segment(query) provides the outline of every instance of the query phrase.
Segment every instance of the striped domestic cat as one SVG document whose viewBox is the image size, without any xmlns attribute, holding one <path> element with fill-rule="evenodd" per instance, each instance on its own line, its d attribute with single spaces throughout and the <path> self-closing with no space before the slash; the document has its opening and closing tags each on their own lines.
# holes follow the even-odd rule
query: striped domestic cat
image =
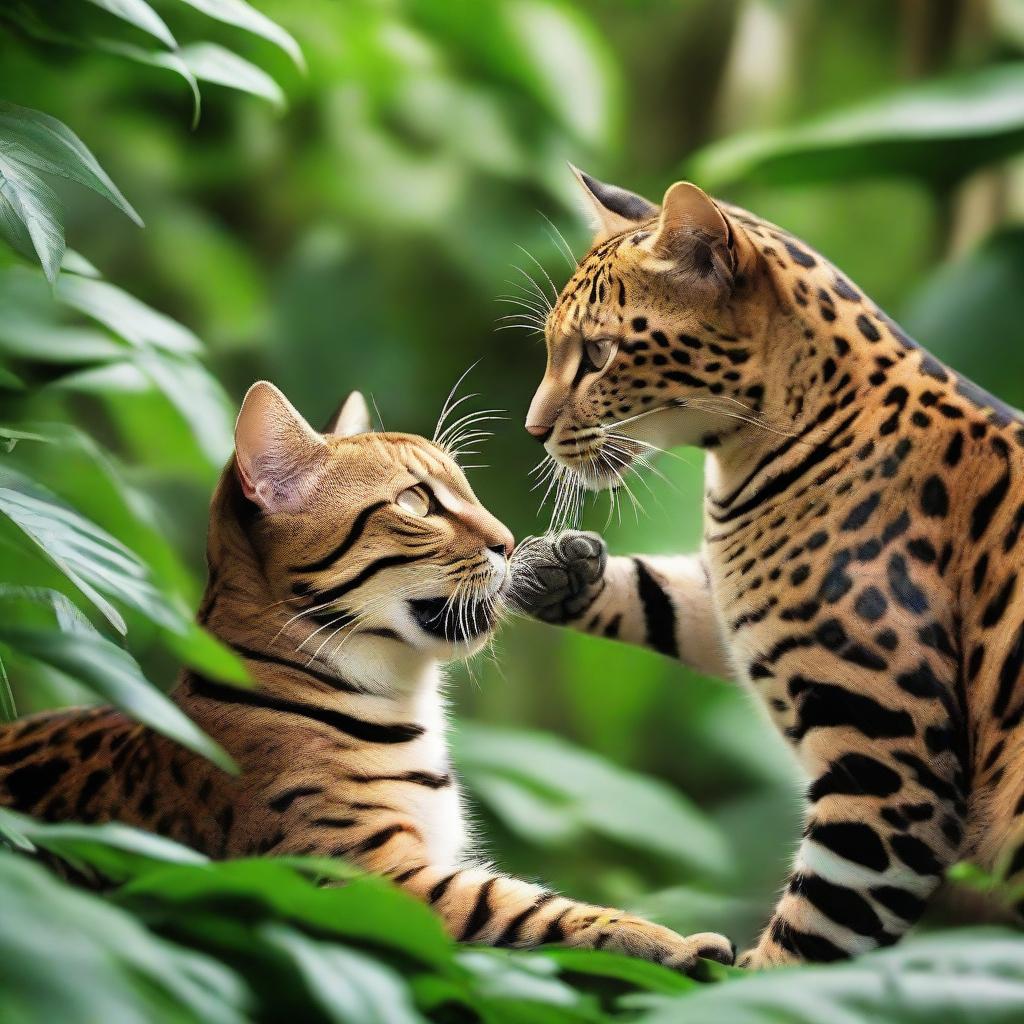
<svg viewBox="0 0 1024 1024">
<path fill-rule="evenodd" d="M 235 777 L 111 708 L 72 709 L 39 715 L 0 729 L 0 804 L 50 820 L 121 821 L 173 838 L 216 858 L 258 854 L 340 856 L 391 879 L 435 908 L 453 935 L 462 940 L 523 947 L 549 942 L 619 950 L 688 971 L 699 955 L 732 962 L 731 944 L 718 934 L 686 937 L 616 910 L 586 905 L 499 872 L 472 855 L 457 780 L 449 762 L 441 688 L 443 663 L 469 655 L 485 643 L 495 624 L 514 542 L 510 532 L 480 504 L 452 455 L 459 442 L 449 434 L 447 446 L 407 434 L 371 432 L 365 402 L 356 392 L 322 434 L 313 430 L 275 387 L 260 381 L 245 397 L 236 428 L 236 449 L 212 500 L 208 549 L 209 579 L 198 619 L 245 661 L 256 686 L 237 689 L 185 669 L 172 696 L 176 703 L 231 754 L 241 770 Z"/>
</svg>

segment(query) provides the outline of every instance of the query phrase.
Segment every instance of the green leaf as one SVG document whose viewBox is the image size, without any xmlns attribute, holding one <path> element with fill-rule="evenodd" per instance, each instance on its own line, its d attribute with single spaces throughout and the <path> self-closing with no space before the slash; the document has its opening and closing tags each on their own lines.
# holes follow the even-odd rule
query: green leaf
<svg viewBox="0 0 1024 1024">
<path fill-rule="evenodd" d="M 1020 933 L 1006 929 L 963 929 L 914 939 L 887 950 L 869 954 L 842 965 L 766 971 L 720 985 L 704 986 L 680 999 L 661 1000 L 656 1009 L 640 1018 L 643 1024 L 670 1024 L 727 1021 L 731 1024 L 817 1024 L 826 1020 L 848 1024 L 876 1024 L 880 1021 L 907 1024 L 1015 1024 L 1024 1017 L 1024 960 Z"/>
<path fill-rule="evenodd" d="M 673 994 L 691 990 L 699 986 L 692 979 L 654 963 L 636 958 L 599 950 L 587 950 L 568 948 L 552 948 L 544 951 L 543 955 L 558 965 L 563 974 L 584 974 L 617 980 L 646 991 L 662 994 Z"/>
<path fill-rule="evenodd" d="M 177 48 L 177 42 L 164 21 L 144 0 L 89 0 L 95 5 L 156 38 L 171 50 Z"/>
<path fill-rule="evenodd" d="M 0 920 L 0 989 L 3 993 L 3 1019 L 12 1022 L 58 1021 L 62 1024 L 141 1024 L 163 1020 L 180 1024 L 244 1024 L 252 1019 L 247 992 L 233 971 L 205 956 L 183 949 L 150 933 L 136 920 L 107 901 L 75 890 L 54 878 L 50 872 L 20 856 L 0 851 L 0 889 L 3 893 L 4 912 Z"/>
<path fill-rule="evenodd" d="M 209 862 L 205 856 L 192 849 L 160 836 L 115 822 L 93 825 L 88 825 L 75 822 L 47 823 L 7 810 L 0 810 L 0 825 L 20 835 L 33 846 L 47 850 L 79 870 L 92 869 L 105 879 L 121 883 L 163 864 L 203 864 Z"/>
<path fill-rule="evenodd" d="M 245 30 L 262 37 L 277 45 L 288 54 L 299 69 L 304 71 L 306 66 L 302 52 L 296 40 L 282 27 L 242 0 L 181 0 L 190 6 L 214 19 Z"/>
<path fill-rule="evenodd" d="M 221 85 L 260 97 L 268 101 L 277 109 L 283 110 L 286 105 L 284 93 L 274 79 L 260 68 L 236 54 L 217 44 L 206 42 L 196 42 L 183 47 L 179 50 L 180 57 L 197 79 Z"/>
<path fill-rule="evenodd" d="M 530 841 L 566 842 L 582 830 L 589 830 L 622 843 L 642 848 L 717 875 L 728 869 L 730 854 L 723 838 L 713 824 L 683 796 L 660 781 L 623 770 L 592 753 L 574 747 L 558 737 L 541 733 L 462 723 L 453 744 L 470 788 L 512 829 Z"/>
<path fill-rule="evenodd" d="M 991 67 L 943 79 L 934 79 L 887 94 L 875 100 L 795 127 L 737 136 L 715 143 L 695 155 L 688 163 L 686 172 L 704 187 L 717 187 L 738 181 L 789 184 L 906 174 L 946 187 L 985 165 L 1024 149 L 1024 61 Z"/>
<path fill-rule="evenodd" d="M 149 346 L 180 354 L 193 354 L 202 350 L 201 342 L 190 330 L 167 316 L 158 312 L 109 282 L 76 275 L 69 275 L 61 278 L 56 287 L 56 297 L 66 305 L 101 323 L 133 345 L 144 347 Z"/>
<path fill-rule="evenodd" d="M 49 666 L 77 680 L 145 725 L 207 758 L 228 772 L 236 771 L 233 761 L 220 746 L 203 733 L 180 709 L 145 679 L 136 661 L 126 652 L 100 636 L 71 635 L 50 630 L 13 627 L 0 623 L 0 640 L 22 656 Z"/>
<path fill-rule="evenodd" d="M 0 134 L 0 232 L 15 250 L 26 256 L 36 255 L 47 277 L 51 282 L 56 280 L 64 253 L 63 211 L 58 197 L 30 167 L 16 158 Z"/>
<path fill-rule="evenodd" d="M 37 170 L 65 177 L 98 193 L 120 209 L 141 227 L 143 223 L 140 217 L 75 133 L 60 121 L 38 111 L 0 101 L 0 141 L 5 154 Z"/>
<path fill-rule="evenodd" d="M 170 630 L 184 633 L 188 619 L 180 610 L 172 607 L 151 583 L 145 566 L 131 551 L 105 531 L 63 504 L 50 492 L 11 467 L 0 467 L 0 510 L 34 542 L 42 552 L 96 607 L 119 632 L 125 633 L 127 628 L 122 615 L 102 594 L 108 594 L 140 612 L 154 622 Z"/>
<path fill-rule="evenodd" d="M 5 722 L 13 721 L 17 716 L 17 709 L 15 700 L 8 676 L 2 660 L 0 658 L 0 719 Z"/>
<path fill-rule="evenodd" d="M 366 954 L 339 946 L 317 942 L 292 929 L 279 924 L 266 925 L 261 931 L 263 938 L 291 958 L 301 974 L 306 985 L 330 1020 L 342 1024 L 426 1024 L 425 1019 L 416 1011 L 407 987 L 398 973 Z"/>
<path fill-rule="evenodd" d="M 201 95 L 196 77 L 182 58 L 179 51 L 150 50 L 116 40 L 93 40 L 94 45 L 109 53 L 144 65 L 174 72 L 184 79 L 191 93 L 193 110 L 191 126 L 193 130 L 198 126 L 201 114 Z"/>
<path fill-rule="evenodd" d="M 320 888 L 287 865 L 273 860 L 251 859 L 218 862 L 202 868 L 164 867 L 130 882 L 120 891 L 119 898 L 125 905 L 144 907 L 162 906 L 165 912 L 188 913 L 215 906 L 222 913 L 227 906 L 245 907 L 249 919 L 269 919 L 280 916 L 318 934 L 358 941 L 396 951 L 428 965 L 446 970 L 452 963 L 453 944 L 438 918 L 428 907 L 381 878 L 362 876 L 339 888 Z"/>
</svg>

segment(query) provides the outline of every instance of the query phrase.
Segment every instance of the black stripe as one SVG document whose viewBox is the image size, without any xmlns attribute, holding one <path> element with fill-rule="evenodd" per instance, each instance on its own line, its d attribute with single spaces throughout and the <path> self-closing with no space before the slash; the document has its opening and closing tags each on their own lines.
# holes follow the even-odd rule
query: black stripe
<svg viewBox="0 0 1024 1024">
<path fill-rule="evenodd" d="M 371 514 L 390 503 L 386 501 L 380 501 L 366 507 L 356 516 L 348 533 L 342 541 L 328 554 L 313 562 L 293 567 L 291 571 L 297 573 L 314 572 L 321 571 L 328 568 L 342 558 L 360 538 L 365 529 Z"/>
<path fill-rule="evenodd" d="M 780 494 L 817 465 L 834 453 L 831 443 L 859 416 L 859 411 L 854 411 L 835 428 L 822 443 L 817 446 L 797 465 L 769 480 L 764 486 L 745 502 L 720 515 L 712 512 L 711 516 L 717 523 L 726 523 L 754 510 Z"/>
<path fill-rule="evenodd" d="M 8 765 L 16 763 L 30 756 L 40 750 L 43 746 L 43 741 L 33 741 L 17 747 L 8 748 L 7 750 L 0 752 L 0 765 Z"/>
<path fill-rule="evenodd" d="M 350 848 L 349 853 L 354 854 L 366 853 L 379 848 L 383 846 L 398 834 L 409 831 L 405 825 L 399 824 L 394 824 L 378 831 Z"/>
<path fill-rule="evenodd" d="M 548 924 L 543 935 L 540 940 L 541 945 L 546 944 L 562 942 L 566 936 L 561 924 L 563 919 L 568 913 L 572 906 L 566 908 L 554 918 Z"/>
<path fill-rule="evenodd" d="M 90 773 L 83 784 L 76 801 L 75 812 L 81 815 L 86 809 L 93 796 L 103 787 L 110 777 L 109 773 L 103 770 L 97 770 Z"/>
<path fill-rule="evenodd" d="M 301 797 L 322 793 L 322 788 L 317 786 L 299 786 L 283 791 L 269 801 L 269 805 L 272 810 L 283 813 L 288 810 L 295 800 Z"/>
<path fill-rule="evenodd" d="M 908 922 L 913 923 L 921 917 L 925 909 L 925 902 L 906 890 L 891 886 L 880 886 L 871 889 L 870 894 L 876 901 L 888 910 Z"/>
<path fill-rule="evenodd" d="M 992 709 L 993 713 L 996 717 L 1002 717 L 1006 710 L 1011 696 L 1015 689 L 1024 661 L 1024 624 L 1018 630 L 1012 646 L 1006 655 L 1000 668 L 999 677 L 999 685 Z"/>
<path fill-rule="evenodd" d="M 351 818 L 323 817 L 319 817 L 311 820 L 310 824 L 317 827 L 343 829 L 352 827 L 358 823 L 357 819 Z"/>
<path fill-rule="evenodd" d="M 881 840 L 873 828 L 863 822 L 849 821 L 845 822 L 815 823 L 807 831 L 808 838 L 843 858 L 876 871 L 884 871 L 890 862 Z"/>
<path fill-rule="evenodd" d="M 490 921 L 493 915 L 493 911 L 490 905 L 489 896 L 496 882 L 496 878 L 490 878 L 480 886 L 474 906 L 465 923 L 460 935 L 460 941 L 471 941 Z"/>
<path fill-rule="evenodd" d="M 437 882 L 431 889 L 427 895 L 428 903 L 435 904 L 442 899 L 450 885 L 459 872 L 457 871 L 446 876 Z"/>
<path fill-rule="evenodd" d="M 353 775 L 349 777 L 354 781 L 364 783 L 372 783 L 384 781 L 406 782 L 423 786 L 433 789 L 439 789 L 451 785 L 452 779 L 450 775 L 446 773 L 442 774 L 416 770 L 401 773 L 370 776 L 364 775 Z"/>
<path fill-rule="evenodd" d="M 425 869 L 427 865 L 420 865 L 408 869 L 393 877 L 392 880 L 396 885 L 402 885 L 408 882 L 416 875 Z"/>
<path fill-rule="evenodd" d="M 240 689 L 226 684 L 216 683 L 198 675 L 192 675 L 193 689 L 198 695 L 217 702 L 257 707 L 307 718 L 332 727 L 349 736 L 368 743 L 395 744 L 409 742 L 421 736 L 425 731 L 423 727 L 414 723 L 377 723 L 364 720 L 331 709 L 278 697 L 257 691 Z"/>
<path fill-rule="evenodd" d="M 830 962 L 847 958 L 849 954 L 824 937 L 810 933 L 799 931 L 781 919 L 776 919 L 771 928 L 771 938 L 784 949 L 812 962 Z"/>
<path fill-rule="evenodd" d="M 976 541 L 982 537 L 991 522 L 993 517 L 1008 493 L 1010 482 L 1010 474 L 1008 469 L 985 494 L 979 499 L 972 512 L 971 534 L 972 540 Z"/>
<path fill-rule="evenodd" d="M 679 654 L 678 644 L 675 633 L 676 618 L 674 609 L 666 593 L 639 559 L 633 559 L 637 572 L 638 594 L 643 608 L 646 630 L 646 640 L 649 646 L 663 654 L 678 658 Z"/>
<path fill-rule="evenodd" d="M 243 658 L 265 664 L 272 664 L 308 676 L 337 690 L 352 693 L 361 693 L 360 688 L 350 683 L 341 677 L 288 659 L 269 652 L 256 650 L 237 643 L 230 643 L 230 647 Z"/>
<path fill-rule="evenodd" d="M 349 580 L 323 591 L 308 588 L 299 584 L 293 585 L 293 592 L 298 592 L 300 596 L 311 596 L 313 603 L 332 603 L 359 587 L 379 572 L 390 567 L 421 561 L 424 555 L 392 555 L 376 559 Z"/>
<path fill-rule="evenodd" d="M 555 892 L 547 891 L 541 894 L 533 903 L 511 919 L 500 934 L 494 941 L 493 945 L 500 947 L 516 945 L 521 939 L 521 931 L 524 924 L 543 907 L 556 897 Z"/>
<path fill-rule="evenodd" d="M 852 889 L 831 883 L 816 875 L 797 875 L 791 880 L 790 891 L 803 896 L 824 915 L 834 922 L 860 935 L 877 937 L 884 929 L 881 921 L 866 899 Z"/>
</svg>

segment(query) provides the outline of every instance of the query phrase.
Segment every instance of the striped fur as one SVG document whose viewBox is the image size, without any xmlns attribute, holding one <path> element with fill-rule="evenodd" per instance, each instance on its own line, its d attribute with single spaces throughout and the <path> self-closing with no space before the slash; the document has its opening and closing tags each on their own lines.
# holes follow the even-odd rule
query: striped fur
<svg viewBox="0 0 1024 1024">
<path fill-rule="evenodd" d="M 714 202 L 692 186 L 672 186 L 661 209 L 623 220 L 620 197 L 584 179 L 603 230 L 547 318 L 548 366 L 526 423 L 560 466 L 589 488 L 616 486 L 651 453 L 676 444 L 699 444 L 707 454 L 704 550 L 691 556 L 606 558 L 599 538 L 584 533 L 535 540 L 522 546 L 522 607 L 542 618 L 655 649 L 713 674 L 742 681 L 762 699 L 809 775 L 806 826 L 789 882 L 761 939 L 742 961 L 752 966 L 838 959 L 893 942 L 919 918 L 949 864 L 965 857 L 1011 878 L 1024 877 L 1024 543 L 1024 418 L 923 351 L 825 259 L 792 236 L 743 210 Z M 603 198 L 617 208 L 600 215 Z"/>
<path fill-rule="evenodd" d="M 221 479 L 212 503 L 208 549 L 209 579 L 198 620 L 245 661 L 256 686 L 243 690 L 185 671 L 172 697 L 178 705 L 233 756 L 242 771 L 235 778 L 110 708 L 76 709 L 37 715 L 0 730 L 0 804 L 50 820 L 121 821 L 176 839 L 217 858 L 257 854 L 339 856 L 387 876 L 437 909 L 455 938 L 520 948 L 546 942 L 616 949 L 688 971 L 701 955 L 732 962 L 729 940 L 710 934 L 685 937 L 618 911 L 579 903 L 540 886 L 501 874 L 472 855 L 464 820 L 463 799 L 448 756 L 441 690 L 441 664 L 479 649 L 491 632 L 513 542 L 507 530 L 480 505 L 459 468 L 441 447 L 411 435 L 367 432 L 365 421 L 324 437 L 313 432 L 275 389 L 260 383 L 247 396 L 236 433 L 237 453 Z"/>
</svg>

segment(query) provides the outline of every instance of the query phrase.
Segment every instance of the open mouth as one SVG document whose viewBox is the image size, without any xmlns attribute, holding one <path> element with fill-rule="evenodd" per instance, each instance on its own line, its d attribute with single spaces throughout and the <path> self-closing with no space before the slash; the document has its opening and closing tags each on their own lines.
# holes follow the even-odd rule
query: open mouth
<svg viewBox="0 0 1024 1024">
<path fill-rule="evenodd" d="M 410 599 L 408 603 L 417 625 L 430 635 L 450 643 L 465 643 L 478 638 L 492 629 L 497 617 L 495 602 L 491 600 L 453 599 L 448 597 Z"/>
</svg>

